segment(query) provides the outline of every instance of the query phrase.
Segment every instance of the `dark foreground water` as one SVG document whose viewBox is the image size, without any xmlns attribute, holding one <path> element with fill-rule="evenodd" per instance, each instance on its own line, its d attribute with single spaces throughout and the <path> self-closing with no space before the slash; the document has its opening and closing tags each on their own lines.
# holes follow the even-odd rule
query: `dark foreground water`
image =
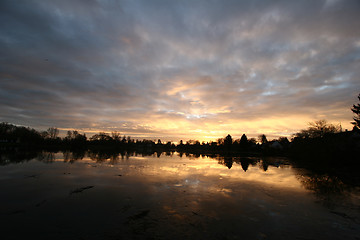
<svg viewBox="0 0 360 240">
<path fill-rule="evenodd" d="M 360 239 L 360 198 L 359 189 L 345 185 L 337 179 L 326 176 L 314 175 L 302 169 L 292 167 L 285 159 L 275 158 L 216 158 L 187 156 L 178 154 L 155 156 L 113 156 L 85 155 L 80 159 L 70 153 L 44 153 L 31 160 L 14 163 L 3 161 L 0 167 L 0 239 L 343 239 Z"/>
</svg>

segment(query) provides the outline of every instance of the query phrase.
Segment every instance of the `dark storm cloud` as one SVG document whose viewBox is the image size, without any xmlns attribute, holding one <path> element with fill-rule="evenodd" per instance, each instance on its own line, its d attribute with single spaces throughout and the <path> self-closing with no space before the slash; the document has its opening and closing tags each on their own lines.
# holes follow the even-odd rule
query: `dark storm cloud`
<svg viewBox="0 0 360 240">
<path fill-rule="evenodd" d="M 37 127 L 57 126 L 61 128 L 112 129 L 135 134 L 155 134 L 188 131 L 193 133 L 202 129 L 204 134 L 215 125 L 225 121 L 249 122 L 263 119 L 265 115 L 275 118 L 291 117 L 308 119 L 325 118 L 335 121 L 351 121 L 351 112 L 348 110 L 356 99 L 359 89 L 360 32 L 359 1 L 330 0 L 326 1 L 182 1 L 107 1 L 0 1 L 0 120 Z"/>
</svg>

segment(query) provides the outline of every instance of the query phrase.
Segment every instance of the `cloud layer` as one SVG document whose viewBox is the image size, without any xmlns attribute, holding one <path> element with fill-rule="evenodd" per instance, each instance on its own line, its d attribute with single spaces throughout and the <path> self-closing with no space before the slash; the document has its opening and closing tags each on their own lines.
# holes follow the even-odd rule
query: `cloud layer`
<svg viewBox="0 0 360 240">
<path fill-rule="evenodd" d="M 306 126 L 307 122 L 322 118 L 349 128 L 352 115 L 350 109 L 360 91 L 360 1 L 329 0 L 325 1 L 204 1 L 168 1 L 162 0 L 138 1 L 0 1 L 0 120 L 40 128 L 55 126 L 62 129 L 74 128 L 85 131 L 119 131 L 127 135 L 142 137 L 188 138 L 213 139 L 230 133 L 237 137 L 244 133 L 254 136 L 263 133 L 273 136 L 288 135 Z"/>
</svg>

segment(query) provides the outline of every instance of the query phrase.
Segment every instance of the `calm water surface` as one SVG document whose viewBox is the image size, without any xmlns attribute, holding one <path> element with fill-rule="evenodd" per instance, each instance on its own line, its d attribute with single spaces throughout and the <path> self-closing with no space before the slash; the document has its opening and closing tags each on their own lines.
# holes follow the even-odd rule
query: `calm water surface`
<svg viewBox="0 0 360 240">
<path fill-rule="evenodd" d="M 36 239 L 360 239 L 360 198 L 359 189 L 347 186 L 335 178 L 314 175 L 302 169 L 292 167 L 284 158 L 267 158 L 195 157 L 191 155 L 168 154 L 145 156 L 101 156 L 94 154 L 88 154 L 79 158 L 71 153 L 43 153 L 35 158 L 15 163 L 3 161 L 0 167 L 0 210 L 2 239 L 18 239 L 36 237 Z"/>
</svg>

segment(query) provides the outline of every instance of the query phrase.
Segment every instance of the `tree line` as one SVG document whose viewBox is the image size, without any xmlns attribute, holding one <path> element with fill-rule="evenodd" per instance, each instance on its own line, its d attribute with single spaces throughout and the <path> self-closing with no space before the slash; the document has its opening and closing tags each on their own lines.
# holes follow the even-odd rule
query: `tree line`
<svg viewBox="0 0 360 240">
<path fill-rule="evenodd" d="M 353 131 L 347 132 L 343 132 L 340 126 L 333 125 L 324 120 L 320 120 L 309 123 L 309 127 L 294 134 L 290 140 L 286 137 L 279 137 L 278 139 L 268 140 L 265 134 L 259 135 L 257 139 L 253 138 L 248 138 L 245 133 L 239 139 L 235 139 L 229 134 L 223 138 L 220 138 L 215 141 L 205 142 L 200 143 L 198 140 L 189 140 L 185 142 L 182 140 L 176 145 L 170 141 L 162 142 L 159 138 L 157 141 L 144 139 L 142 140 L 134 139 L 129 136 L 122 135 L 115 131 L 110 133 L 102 132 L 95 134 L 89 138 L 84 134 L 80 133 L 76 130 L 68 131 L 65 137 L 59 137 L 59 130 L 53 126 L 44 131 L 40 132 L 32 128 L 20 126 L 4 122 L 0 123 L 0 143 L 10 145 L 21 145 L 26 146 L 74 148 L 94 148 L 98 147 L 117 148 L 142 149 L 145 150 L 158 149 L 195 152 L 198 151 L 241 152 L 285 152 L 296 145 L 300 145 L 305 146 L 307 142 L 313 144 L 321 139 L 321 142 L 341 136 L 354 135 L 359 131 L 356 125 Z"/>
<path fill-rule="evenodd" d="M 253 138 L 248 138 L 244 133 L 240 139 L 235 139 L 229 134 L 223 138 L 220 138 L 215 141 L 205 142 L 200 143 L 198 140 L 189 140 L 185 142 L 182 140 L 176 145 L 169 141 L 164 143 L 160 140 L 134 139 L 129 136 L 121 135 L 117 130 L 110 133 L 102 132 L 95 134 L 88 139 L 86 135 L 75 130 L 69 130 L 64 138 L 59 137 L 59 130 L 55 127 L 51 127 L 44 131 L 38 131 L 32 128 L 20 126 L 4 122 L 0 123 L 0 142 L 1 146 L 18 146 L 49 149 L 49 148 L 62 149 L 112 149 L 148 151 L 154 150 L 159 151 L 200 152 L 215 152 L 244 153 L 251 154 L 255 153 L 268 154 L 288 154 L 298 156 L 308 155 L 317 157 L 322 156 L 336 156 L 353 154 L 358 152 L 360 148 L 359 142 L 360 112 L 360 104 L 356 104 L 351 109 L 355 115 L 353 123 L 354 127 L 352 131 L 342 131 L 341 126 L 328 123 L 326 120 L 320 120 L 309 123 L 309 127 L 294 134 L 290 140 L 286 137 L 282 137 L 269 141 L 264 133 L 259 135 L 257 139 Z M 360 101 L 360 93 L 358 97 Z"/>
</svg>

